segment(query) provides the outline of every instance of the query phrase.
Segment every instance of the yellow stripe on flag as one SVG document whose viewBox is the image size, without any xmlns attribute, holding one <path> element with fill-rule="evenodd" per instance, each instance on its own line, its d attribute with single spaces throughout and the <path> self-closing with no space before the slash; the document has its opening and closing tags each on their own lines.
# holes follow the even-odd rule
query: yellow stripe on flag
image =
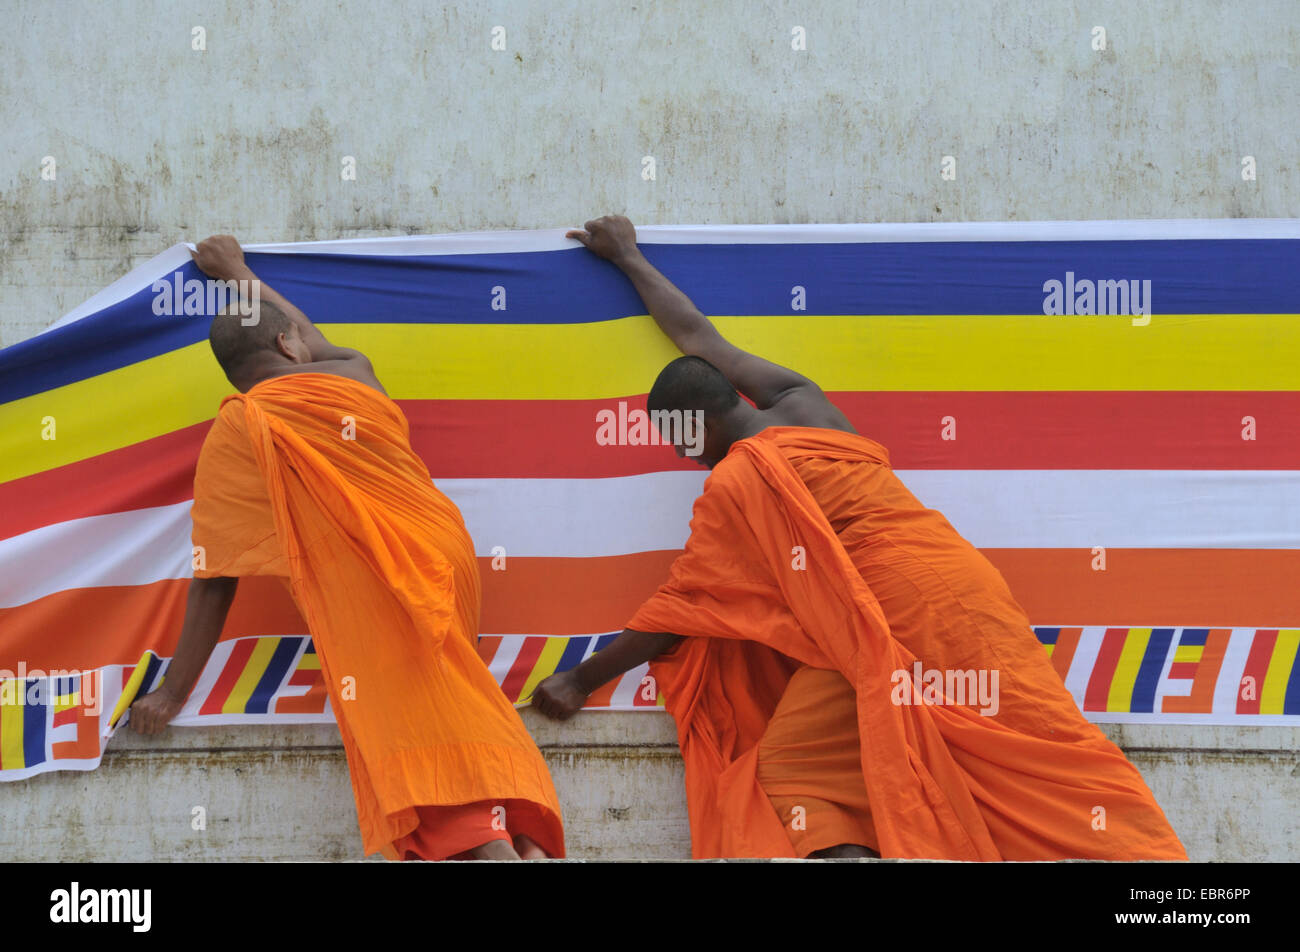
<svg viewBox="0 0 1300 952">
<path fill-rule="evenodd" d="M 148 670 L 148 662 L 152 652 L 146 650 L 136 664 L 109 719 L 109 726 L 116 726 L 118 721 L 134 701 Z"/>
<path fill-rule="evenodd" d="M 1300 388 L 1300 365 L 1286 357 L 1283 341 L 1300 347 L 1300 324 L 1293 315 L 1225 314 L 1221 315 L 1164 315 L 1145 327 L 1133 327 L 1127 318 L 1058 318 L 1035 315 L 919 316 L 789 315 L 713 317 L 720 332 L 738 346 L 800 371 L 829 391 L 1287 390 Z M 647 315 L 591 324 L 554 325 L 327 325 L 331 340 L 366 351 L 391 394 L 397 399 L 602 399 L 646 392 L 665 363 L 680 355 Z"/>
<path fill-rule="evenodd" d="M 1297 651 L 1300 646 L 1300 629 L 1285 629 L 1279 631 L 1260 694 L 1260 714 L 1283 715 L 1286 690 L 1296 659 Z"/>
<path fill-rule="evenodd" d="M 23 741 L 24 737 L 24 708 L 26 685 L 25 679 L 7 679 L 0 683 L 0 763 L 5 770 L 26 767 Z"/>
<path fill-rule="evenodd" d="M 1128 711 L 1131 706 L 1133 693 L 1137 678 L 1151 635 L 1151 628 L 1129 629 L 1110 687 L 1107 702 L 1107 711 Z"/>
<path fill-rule="evenodd" d="M 720 331 L 737 345 L 806 374 L 827 391 L 1111 391 L 1300 390 L 1300 363 L 1289 358 L 1300 346 L 1300 320 L 1285 314 L 1156 315 L 1148 327 L 1133 327 L 1127 317 L 967 316 L 836 316 L 790 315 L 713 318 Z M 590 324 L 562 325 L 322 324 L 332 342 L 364 350 L 393 399 L 591 400 L 614 399 L 647 392 L 660 369 L 679 354 L 647 315 Z M 213 419 L 222 396 L 232 392 L 204 341 L 151 359 L 0 406 L 0 483 L 84 459 Z M 42 419 L 54 417 L 57 439 L 42 440 Z M 114 408 L 115 425 L 104 427 L 104 407 Z"/>
<path fill-rule="evenodd" d="M 554 673 L 570 641 L 567 637 L 548 637 L 538 659 L 520 691 L 519 700 L 515 703 L 522 704 L 528 700 L 540 681 Z"/>
<path fill-rule="evenodd" d="M 243 713 L 252 694 L 269 664 L 281 639 L 277 637 L 259 637 L 257 642 L 230 694 L 222 706 L 222 713 L 229 714 Z"/>
<path fill-rule="evenodd" d="M 1175 651 L 1173 663 L 1196 663 L 1200 661 L 1203 654 L 1204 646 L 1200 645 L 1179 645 Z"/>
</svg>

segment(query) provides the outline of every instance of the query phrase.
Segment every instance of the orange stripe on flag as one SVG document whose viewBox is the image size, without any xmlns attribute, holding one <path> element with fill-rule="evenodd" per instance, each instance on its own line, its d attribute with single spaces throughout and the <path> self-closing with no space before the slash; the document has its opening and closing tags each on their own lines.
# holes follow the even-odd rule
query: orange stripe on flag
<svg viewBox="0 0 1300 952">
<path fill-rule="evenodd" d="M 1183 666 L 1194 667 L 1191 690 L 1187 696 L 1164 696 L 1161 705 L 1161 713 L 1212 713 L 1215 691 L 1232 630 L 1224 628 L 1214 628 L 1207 633 L 1205 645 L 1198 662 L 1184 662 L 1179 665 L 1171 665 L 1170 675 L 1173 676 L 1173 668 Z"/>
</svg>

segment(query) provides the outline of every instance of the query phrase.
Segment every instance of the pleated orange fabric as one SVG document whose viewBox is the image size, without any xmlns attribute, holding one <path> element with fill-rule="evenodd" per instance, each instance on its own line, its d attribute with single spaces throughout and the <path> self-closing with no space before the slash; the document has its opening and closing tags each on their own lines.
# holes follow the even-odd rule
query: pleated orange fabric
<svg viewBox="0 0 1300 952">
<path fill-rule="evenodd" d="M 528 834 L 549 856 L 564 856 L 560 809 L 546 764 L 522 721 L 476 652 L 481 586 L 473 546 L 457 507 L 434 487 L 427 468 L 410 447 L 408 422 L 398 406 L 380 391 L 348 378 L 317 372 L 278 376 L 225 399 L 201 451 L 195 482 L 192 540 L 203 566 L 195 576 L 284 575 L 311 633 L 346 752 L 365 852 L 401 858 L 394 844 L 421 828 L 419 840 L 435 852 L 440 837 L 463 850 L 463 838 L 455 827 L 425 829 L 418 807 L 506 804 L 511 832 Z"/>
<path fill-rule="evenodd" d="M 791 678 L 760 741 L 755 775 L 783 824 L 796 856 L 805 858 L 818 851 L 843 844 L 861 845 L 879 851 L 878 840 L 871 819 L 870 802 L 863 778 L 855 690 L 839 672 L 802 666 Z"/>
<path fill-rule="evenodd" d="M 664 586 L 639 609 L 626 627 L 689 636 L 650 667 L 675 718 L 686 768 L 694 856 L 794 856 L 796 847 L 757 775 L 763 736 L 798 664 L 839 672 L 855 689 L 863 783 L 881 856 L 970 860 L 1187 859 L 1181 844 L 1139 773 L 1097 727 L 1084 719 L 999 574 L 938 512 L 924 508 L 892 473 L 884 447 L 854 434 L 814 428 L 775 427 L 737 443 L 712 472 L 694 509 L 690 538 Z M 959 695 L 949 672 L 983 673 L 993 703 Z M 938 671 L 946 686 L 932 696 L 929 671 Z M 810 706 L 803 732 L 818 730 Z"/>
</svg>

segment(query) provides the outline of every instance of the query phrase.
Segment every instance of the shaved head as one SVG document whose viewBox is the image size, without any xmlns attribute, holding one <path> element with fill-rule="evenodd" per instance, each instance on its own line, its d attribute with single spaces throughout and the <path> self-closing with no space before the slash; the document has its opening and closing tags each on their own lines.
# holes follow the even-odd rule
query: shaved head
<svg viewBox="0 0 1300 952">
<path fill-rule="evenodd" d="M 242 322 L 245 317 L 233 308 L 214 317 L 209 332 L 209 342 L 215 357 L 230 381 L 237 384 L 238 378 L 245 377 L 254 369 L 259 356 L 268 352 L 276 352 L 276 341 L 279 334 L 291 335 L 296 329 L 286 313 L 267 300 L 261 300 L 257 311 L 258 323 L 246 326 Z"/>
<path fill-rule="evenodd" d="M 724 415 L 740 403 L 739 394 L 722 373 L 708 361 L 695 356 L 684 356 L 669 363 L 658 376 L 648 396 L 647 407 L 650 411 L 702 411 L 707 419 L 715 419 Z"/>
</svg>

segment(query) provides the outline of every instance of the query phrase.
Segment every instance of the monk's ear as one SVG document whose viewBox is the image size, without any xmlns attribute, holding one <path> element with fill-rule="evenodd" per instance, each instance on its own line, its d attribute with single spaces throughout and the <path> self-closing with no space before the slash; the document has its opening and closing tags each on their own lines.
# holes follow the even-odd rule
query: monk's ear
<svg viewBox="0 0 1300 952">
<path fill-rule="evenodd" d="M 296 355 L 294 351 L 288 343 L 286 332 L 280 332 L 275 339 L 276 348 L 281 355 L 291 360 L 296 360 Z"/>
</svg>

